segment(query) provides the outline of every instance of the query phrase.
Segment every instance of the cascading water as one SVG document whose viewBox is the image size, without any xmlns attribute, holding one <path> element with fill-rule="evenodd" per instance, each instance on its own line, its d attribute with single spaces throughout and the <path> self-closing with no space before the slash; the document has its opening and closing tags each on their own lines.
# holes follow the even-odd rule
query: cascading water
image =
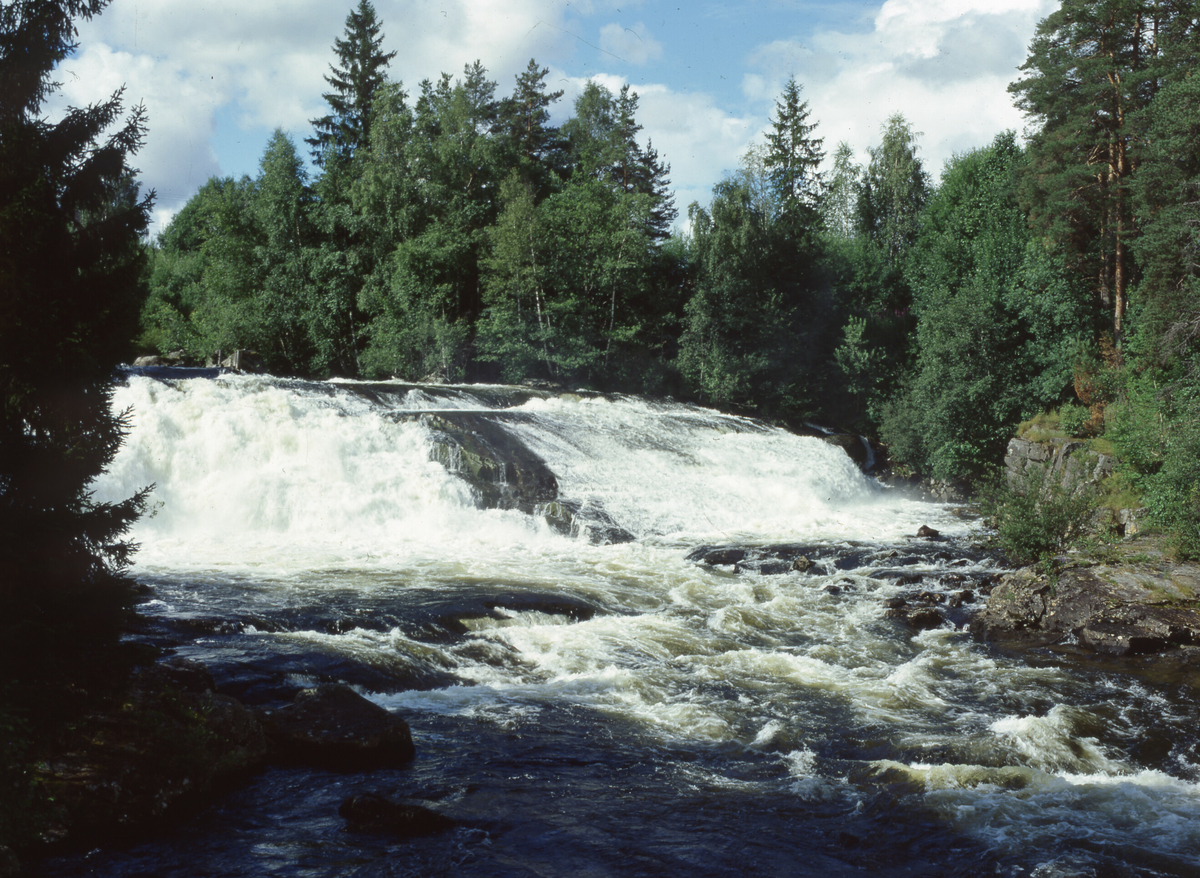
<svg viewBox="0 0 1200 878">
<path fill-rule="evenodd" d="M 359 777 L 273 768 L 168 840 L 89 859 L 90 874 L 621 875 L 1183 875 L 1200 869 L 1200 796 L 1194 710 L 1144 683 L 1008 657 L 970 640 L 955 612 L 941 626 L 916 633 L 888 617 L 884 601 L 921 588 L 937 599 L 987 579 L 995 570 L 962 542 L 971 525 L 945 507 L 902 500 L 861 475 L 840 449 L 742 419 L 677 404 L 499 388 L 449 388 L 296 382 L 250 377 L 162 380 L 133 375 L 118 390 L 116 406 L 133 408 L 132 435 L 95 493 L 114 500 L 153 482 L 155 513 L 136 526 L 137 578 L 153 586 L 151 636 L 209 664 L 223 688 L 251 703 L 276 703 L 312 680 L 343 679 L 410 720 L 420 757 L 412 769 Z M 478 492 L 439 460 L 423 412 L 472 413 L 492 420 L 547 464 L 562 500 L 602 514 L 634 540 L 605 546 L 559 532 L 542 515 L 480 506 Z M 368 789 L 433 803 L 462 822 L 451 837 L 405 845 L 342 833 L 334 810 L 341 796 Z M 783 543 L 814 561 L 808 571 L 696 562 L 693 549 L 732 544 L 769 555 Z M 911 538 L 921 523 L 953 538 L 938 544 Z M 52 862 L 52 874 L 74 874 L 78 860 Z"/>
</svg>

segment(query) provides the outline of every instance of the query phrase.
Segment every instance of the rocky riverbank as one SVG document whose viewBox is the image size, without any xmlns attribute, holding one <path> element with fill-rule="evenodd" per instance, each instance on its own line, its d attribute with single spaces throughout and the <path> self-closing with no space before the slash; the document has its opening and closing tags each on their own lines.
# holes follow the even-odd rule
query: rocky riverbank
<svg viewBox="0 0 1200 878">
<path fill-rule="evenodd" d="M 27 842 L 18 854 L 0 845 L 0 878 L 22 874 L 22 864 L 59 851 L 137 842 L 205 805 L 268 764 L 303 764 L 327 770 L 357 771 L 402 766 L 416 755 L 408 723 L 342 684 L 327 684 L 298 692 L 293 702 L 273 710 L 252 710 L 230 696 L 216 692 L 209 671 L 199 663 L 176 657 L 139 666 L 125 681 L 113 681 L 112 689 L 50 741 L 41 742 L 29 799 Z M 402 836 L 426 834 L 453 825 L 452 821 L 420 805 L 394 803 L 375 795 L 369 803 L 345 802 L 347 827 Z"/>
<path fill-rule="evenodd" d="M 1200 564 L 1172 561 L 1159 536 L 1141 534 L 1100 551 L 1078 551 L 1059 557 L 1051 568 L 1027 567 L 1002 577 L 990 595 L 985 608 L 971 619 L 970 630 L 978 638 L 1007 648 L 1049 650 L 1063 654 L 1088 655 L 1121 660 L 1121 667 L 1128 670 L 1179 671 L 1178 682 L 1200 687 Z"/>
</svg>

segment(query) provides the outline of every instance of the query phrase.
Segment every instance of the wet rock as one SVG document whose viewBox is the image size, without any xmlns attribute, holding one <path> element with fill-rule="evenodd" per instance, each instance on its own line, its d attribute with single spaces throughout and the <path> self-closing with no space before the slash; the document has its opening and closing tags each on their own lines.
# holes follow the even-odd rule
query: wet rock
<svg viewBox="0 0 1200 878">
<path fill-rule="evenodd" d="M 812 561 L 804 555 L 801 555 L 793 560 L 791 567 L 792 571 L 805 572 L 812 567 Z"/>
<path fill-rule="evenodd" d="M 940 627 L 945 619 L 937 609 L 930 607 L 912 607 L 904 606 L 888 609 L 885 613 L 885 617 L 896 620 L 915 630 L 925 630 Z"/>
<path fill-rule="evenodd" d="M 945 595 L 936 592 L 922 591 L 915 598 L 916 601 L 928 604 L 938 604 L 943 603 L 946 599 Z"/>
<path fill-rule="evenodd" d="M 923 576 L 920 574 L 903 574 L 895 579 L 895 584 L 900 586 L 918 584 L 923 581 Z"/>
<path fill-rule="evenodd" d="M 836 596 L 842 594 L 842 589 L 839 585 L 831 584 L 824 585 L 821 589 L 831 595 Z"/>
<path fill-rule="evenodd" d="M 541 507 L 559 499 L 557 479 L 543 461 L 515 436 L 501 426 L 501 421 L 517 419 L 504 412 L 484 414 L 469 412 L 445 411 L 412 415 L 432 431 L 431 456 L 454 474 L 469 483 L 475 491 L 480 507 L 490 509 L 517 509 L 532 516 Z"/>
<path fill-rule="evenodd" d="M 940 539 L 941 536 L 939 531 L 925 525 L 922 525 L 918 530 L 916 535 L 920 538 L 926 538 L 936 540 Z"/>
<path fill-rule="evenodd" d="M 415 752 L 408 724 L 401 718 L 365 698 L 346 685 L 326 684 L 299 692 L 291 705 L 263 714 L 263 723 L 275 752 L 283 759 L 338 770 L 360 770 L 400 766 L 413 760 Z"/>
<path fill-rule="evenodd" d="M 1187 645 L 1200 644 L 1200 567 L 1188 564 L 1159 569 L 1138 565 L 1111 565 L 1070 568 L 1051 578 L 1029 567 L 1003 577 L 991 591 L 985 609 L 971 620 L 971 631 L 980 638 L 1019 645 L 1050 645 L 1075 636 L 1083 646 L 1108 654 L 1129 656 L 1168 651 Z"/>
<path fill-rule="evenodd" d="M 347 821 L 346 830 L 353 832 L 381 833 L 406 838 L 434 835 L 452 829 L 456 824 L 454 820 L 440 813 L 419 805 L 396 803 L 379 794 L 367 793 L 349 797 L 343 801 L 339 808 L 339 814 Z"/>
<path fill-rule="evenodd" d="M 964 604 L 973 602 L 975 598 L 974 592 L 969 589 L 963 589 L 950 595 L 947 601 L 947 607 L 956 608 L 960 607 Z"/>
<path fill-rule="evenodd" d="M 779 559 L 767 559 L 758 563 L 757 570 L 760 575 L 780 575 L 785 574 L 793 570 L 793 563 Z"/>
<path fill-rule="evenodd" d="M 571 536 L 586 536 L 590 543 L 597 545 L 615 545 L 634 541 L 635 537 L 628 531 L 620 526 L 596 501 L 591 500 L 582 503 L 578 501 L 559 499 L 542 505 L 538 511 L 552 527 L 561 533 Z"/>
<path fill-rule="evenodd" d="M 871 472 L 874 454 L 864 442 L 863 438 L 855 434 L 843 433 L 827 433 L 823 431 L 818 434 L 818 438 L 843 450 L 857 466 L 865 472 Z"/>
<path fill-rule="evenodd" d="M 886 608 L 893 609 L 904 608 L 907 604 L 907 599 L 900 597 L 894 597 L 883 600 L 883 604 Z"/>
<path fill-rule="evenodd" d="M 731 547 L 718 548 L 702 546 L 687 555 L 687 560 L 695 561 L 712 566 L 736 564 L 746 558 L 747 550 L 743 548 Z"/>
</svg>

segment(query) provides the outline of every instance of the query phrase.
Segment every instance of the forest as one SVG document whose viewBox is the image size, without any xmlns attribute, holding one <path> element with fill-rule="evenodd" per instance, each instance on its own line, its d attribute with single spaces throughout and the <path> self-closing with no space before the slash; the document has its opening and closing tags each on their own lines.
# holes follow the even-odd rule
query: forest
<svg viewBox="0 0 1200 878">
<path fill-rule="evenodd" d="M 370 2 L 360 0 L 334 44 L 327 109 L 306 139 L 317 173 L 288 134 L 277 130 L 265 147 L 257 178 L 210 178 L 151 247 L 140 346 L 202 358 L 238 348 L 255 350 L 276 374 L 446 381 L 547 381 L 567 386 L 668 395 L 790 423 L 816 421 L 856 430 L 884 442 L 894 465 L 942 479 L 978 480 L 998 464 L 1019 422 L 1035 417 L 1066 434 L 1097 438 L 1124 461 L 1121 490 L 1140 492 L 1156 516 L 1200 550 L 1200 428 L 1195 421 L 1200 313 L 1197 265 L 1200 81 L 1195 77 L 1200 3 L 1155 0 L 1069 0 L 1041 23 L 1010 93 L 1030 124 L 1023 138 L 1010 130 L 948 162 L 937 177 L 920 160 L 919 136 L 899 113 L 888 120 L 861 167 L 851 144 L 827 145 L 800 83 L 790 80 L 777 99 L 769 131 L 713 189 L 710 206 L 689 205 L 681 226 L 665 158 L 640 137 L 637 92 L 588 83 L 562 126 L 551 125 L 551 109 L 563 94 L 546 87 L 547 70 L 532 60 L 505 97 L 478 62 L 419 84 L 413 93 L 388 78 L 382 27 Z"/>
</svg>

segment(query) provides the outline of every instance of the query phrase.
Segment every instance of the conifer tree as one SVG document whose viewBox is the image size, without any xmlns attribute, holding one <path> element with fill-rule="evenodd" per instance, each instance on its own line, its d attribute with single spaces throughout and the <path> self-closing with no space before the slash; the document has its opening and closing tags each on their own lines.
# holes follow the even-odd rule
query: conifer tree
<svg viewBox="0 0 1200 878">
<path fill-rule="evenodd" d="M 1129 188 L 1140 161 L 1140 140 L 1132 122 L 1163 85 L 1186 74 L 1196 62 L 1198 6 L 1193 0 L 1064 0 L 1060 8 L 1041 22 L 1022 68 L 1026 75 L 1008 88 L 1034 125 L 1024 192 L 1032 220 L 1066 252 L 1072 268 L 1091 277 L 1097 301 L 1110 312 L 1113 336 L 1120 341 L 1130 290 L 1137 279 L 1130 246 L 1137 234 Z"/>
<path fill-rule="evenodd" d="M 515 92 L 500 104 L 500 123 L 527 178 L 536 177 L 538 183 L 561 163 L 557 154 L 563 147 L 556 128 L 550 125 L 549 107 L 563 96 L 563 90 L 548 92 L 544 81 L 549 72 L 548 68 L 539 68 L 535 60 L 531 59 L 525 71 L 517 75 Z"/>
<path fill-rule="evenodd" d="M 782 96 L 776 103 L 776 114 L 772 121 L 772 131 L 767 134 L 767 151 L 764 162 L 785 214 L 809 228 L 820 221 L 821 174 L 818 170 L 824 158 L 823 139 L 814 137 L 816 122 L 809 123 L 810 111 L 807 102 L 800 99 L 802 88 L 792 77 L 785 86 Z"/>
<path fill-rule="evenodd" d="M 377 92 L 386 81 L 385 71 L 396 52 L 384 53 L 381 48 L 383 37 L 371 0 L 360 0 L 358 7 L 349 14 L 345 23 L 345 37 L 335 39 L 334 50 L 338 58 L 338 65 L 330 64 L 332 74 L 324 77 L 334 90 L 323 95 L 333 112 L 312 121 L 315 131 L 314 136 L 306 139 L 318 164 L 324 164 L 326 152 L 332 148 L 341 158 L 349 157 L 369 141 L 372 106 Z"/>
<path fill-rule="evenodd" d="M 116 504 L 94 502 L 88 487 L 119 449 L 126 420 L 110 411 L 112 374 L 135 334 L 144 259 L 142 246 L 153 195 L 139 199 L 127 160 L 141 145 L 146 123 L 141 106 L 122 120 L 122 91 L 93 106 L 69 110 L 55 123 L 41 117 L 44 100 L 54 91 L 53 69 L 76 49 L 74 20 L 99 15 L 107 0 L 25 0 L 0 7 L 0 268 L 0 526 L 0 660 L 21 644 L 62 635 L 85 642 L 111 635 L 129 588 L 119 574 L 133 549 L 121 536 L 143 507 L 144 492 Z"/>
</svg>

